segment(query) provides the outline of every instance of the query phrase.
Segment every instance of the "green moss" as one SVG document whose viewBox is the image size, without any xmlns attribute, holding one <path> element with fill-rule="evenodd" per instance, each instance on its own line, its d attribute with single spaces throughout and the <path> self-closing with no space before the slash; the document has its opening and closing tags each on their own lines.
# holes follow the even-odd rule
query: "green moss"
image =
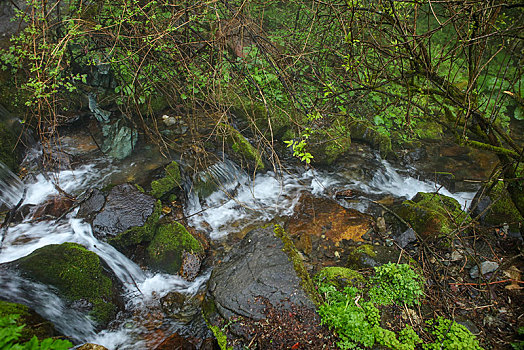
<svg viewBox="0 0 524 350">
<path fill-rule="evenodd" d="M 17 171 L 18 167 L 18 160 L 16 155 L 17 153 L 15 149 L 17 138 L 12 132 L 8 126 L 4 123 L 0 122 L 0 161 L 7 165 L 12 171 Z"/>
<path fill-rule="evenodd" d="M 113 284 L 110 278 L 105 274 L 99 257 L 79 244 L 73 243 L 65 243 L 58 245 L 49 245 L 38 249 L 28 256 L 17 260 L 19 267 L 31 277 L 43 283 L 54 286 L 68 300 L 72 301 L 84 299 L 93 304 L 92 316 L 102 324 L 106 324 L 116 314 L 116 306 L 112 304 L 113 296 Z"/>
<path fill-rule="evenodd" d="M 368 144 L 374 148 L 379 150 L 382 157 L 385 158 L 388 154 L 392 152 L 391 140 L 390 137 L 379 132 L 367 121 L 353 120 L 350 126 L 351 138 L 354 140 L 358 140 L 364 142 Z"/>
<path fill-rule="evenodd" d="M 435 122 L 429 121 L 422 121 L 417 123 L 414 132 L 420 139 L 425 140 L 441 140 L 443 135 L 443 131 L 441 125 Z"/>
<path fill-rule="evenodd" d="M 326 282 L 331 284 L 338 288 L 342 288 L 348 285 L 352 286 L 365 283 L 365 279 L 359 272 L 352 269 L 341 267 L 324 267 L 314 278 L 322 283 Z"/>
<path fill-rule="evenodd" d="M 314 157 L 312 161 L 316 164 L 332 165 L 338 157 L 349 149 L 351 145 L 351 138 L 349 133 L 346 128 L 342 127 L 338 123 L 334 123 L 335 125 L 325 130 L 318 130 L 307 140 L 308 148 Z"/>
<path fill-rule="evenodd" d="M 372 258 L 376 257 L 376 253 L 372 245 L 368 244 L 364 244 L 357 247 L 354 247 L 352 251 L 350 252 L 348 256 L 347 265 L 348 267 L 353 269 L 357 269 L 361 268 L 361 263 L 360 263 L 363 256 L 368 256 Z"/>
<path fill-rule="evenodd" d="M 434 193 L 426 193 L 420 192 L 411 200 L 404 201 L 398 212 L 399 216 L 411 224 L 414 230 L 423 237 L 428 238 L 447 237 L 454 232 L 458 225 L 463 225 L 471 221 L 469 215 L 462 210 L 460 204 L 453 198 Z"/>
<path fill-rule="evenodd" d="M 491 190 L 489 195 L 493 202 L 493 206 L 489 209 L 485 218 L 486 223 L 492 225 L 500 225 L 506 223 L 512 223 L 509 228 L 513 231 L 519 231 L 519 222 L 524 222 L 524 219 L 517 209 L 504 185 L 503 181 L 499 181 Z"/>
<path fill-rule="evenodd" d="M 229 350 L 234 348 L 232 347 L 228 347 L 227 344 L 227 337 L 225 333 L 217 326 L 209 325 L 210 330 L 212 331 L 216 339 L 220 349 L 223 350 Z"/>
<path fill-rule="evenodd" d="M 158 199 L 160 198 L 165 194 L 173 190 L 181 185 L 181 177 L 179 165 L 176 161 L 172 161 L 165 169 L 165 176 L 158 180 L 153 181 L 151 184 L 151 195 Z"/>
<path fill-rule="evenodd" d="M 162 213 L 162 204 L 160 200 L 158 200 L 155 205 L 153 212 L 147 219 L 144 225 L 142 226 L 133 227 L 119 234 L 115 237 L 108 240 L 108 243 L 116 248 L 121 251 L 125 250 L 129 246 L 137 245 L 144 242 L 148 242 L 153 239 L 158 222 Z"/>
<path fill-rule="evenodd" d="M 241 133 L 230 125 L 225 123 L 220 124 L 225 130 L 226 135 L 227 135 L 226 139 L 235 153 L 238 153 L 244 157 L 248 160 L 254 162 L 257 169 L 262 170 L 265 168 L 262 158 L 259 151 L 252 145 L 249 142 Z"/>
<path fill-rule="evenodd" d="M 281 226 L 277 224 L 274 227 L 274 232 L 277 237 L 281 239 L 284 245 L 283 251 L 286 253 L 289 259 L 293 264 L 294 269 L 301 281 L 300 285 L 304 291 L 317 307 L 324 303 L 322 298 L 316 289 L 314 284 L 310 276 L 305 267 L 301 257 L 292 240 L 289 236 Z"/>
<path fill-rule="evenodd" d="M 182 253 L 185 251 L 195 253 L 203 253 L 203 248 L 197 239 L 190 234 L 182 224 L 175 222 L 174 223 L 164 224 L 159 227 L 153 239 L 147 248 L 147 252 L 151 266 L 171 274 L 177 274 L 181 268 L 182 260 Z"/>
</svg>

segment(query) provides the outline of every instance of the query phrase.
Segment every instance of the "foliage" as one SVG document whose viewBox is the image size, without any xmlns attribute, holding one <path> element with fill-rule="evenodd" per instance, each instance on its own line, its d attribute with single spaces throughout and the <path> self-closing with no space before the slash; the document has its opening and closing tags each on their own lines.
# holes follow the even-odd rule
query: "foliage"
<svg viewBox="0 0 524 350">
<path fill-rule="evenodd" d="M 428 325 L 431 326 L 431 332 L 436 338 L 434 343 L 422 345 L 424 350 L 435 350 L 440 349 L 447 350 L 455 349 L 453 350 L 468 349 L 477 350 L 482 349 L 479 344 L 475 336 L 465 327 L 451 320 L 439 317 L 435 320 L 431 320 L 427 321 Z"/>
<path fill-rule="evenodd" d="M 420 303 L 420 299 L 423 295 L 423 289 L 424 281 L 421 275 L 412 269 L 409 265 L 405 264 L 388 263 L 375 268 L 375 274 L 370 281 L 372 285 L 369 291 L 370 298 L 376 303 L 380 305 L 389 305 L 393 303 L 404 303 L 409 306 Z"/>
<path fill-rule="evenodd" d="M 341 339 L 338 344 L 341 349 L 360 349 L 360 346 L 369 347 L 378 344 L 394 349 L 414 349 L 415 345 L 421 342 L 420 338 L 410 327 L 406 327 L 398 336 L 392 331 L 382 328 L 380 324 L 380 312 L 372 301 L 365 301 L 365 297 L 361 291 L 354 287 L 346 286 L 343 292 L 337 290 L 333 285 L 322 283 L 319 286 L 319 290 L 325 297 L 326 303 L 320 306 L 318 310 L 323 324 L 327 324 L 330 328 L 335 330 Z"/>
<path fill-rule="evenodd" d="M 0 349 L 5 350 L 65 350 L 70 348 L 74 345 L 66 340 L 49 338 L 39 341 L 35 335 L 29 342 L 21 344 L 16 342 L 20 338 L 21 332 L 25 325 L 17 326 L 16 321 L 19 315 L 9 315 L 0 317 Z"/>
<path fill-rule="evenodd" d="M 389 349 L 412 350 L 423 341 L 412 327 L 407 326 L 397 333 L 382 327 L 379 307 L 389 305 L 394 302 L 410 305 L 418 304 L 423 294 L 423 278 L 407 264 L 398 264 L 390 263 L 375 268 L 375 274 L 370 281 L 371 285 L 368 291 L 348 285 L 341 291 L 326 278 L 316 278 L 319 291 L 325 298 L 325 302 L 318 309 L 322 322 L 337 332 L 341 340 L 338 344 L 341 349 L 360 349 L 360 347 L 370 348 L 376 345 L 381 345 Z M 423 349 L 481 349 L 475 336 L 468 331 L 465 327 L 445 318 L 440 317 L 435 320 L 428 320 L 429 330 L 434 337 L 434 342 L 421 344 Z"/>
</svg>

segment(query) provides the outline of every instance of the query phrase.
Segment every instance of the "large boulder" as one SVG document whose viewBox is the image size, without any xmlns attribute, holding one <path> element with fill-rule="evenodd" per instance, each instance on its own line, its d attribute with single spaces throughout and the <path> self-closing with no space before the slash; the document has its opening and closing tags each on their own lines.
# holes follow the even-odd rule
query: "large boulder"
<svg viewBox="0 0 524 350">
<path fill-rule="evenodd" d="M 432 239 L 440 237 L 447 237 L 456 230 L 459 225 L 463 226 L 471 221 L 469 215 L 463 211 L 458 201 L 450 197 L 436 193 L 428 193 L 420 192 L 411 200 L 404 201 L 396 213 L 409 223 L 420 236 L 425 239 Z"/>
<path fill-rule="evenodd" d="M 310 343 L 314 348 L 321 338 L 329 337 L 320 324 L 320 320 L 315 311 L 315 305 L 320 299 L 319 295 L 308 297 L 317 291 L 309 289 L 306 285 L 312 285 L 311 279 L 301 264 L 300 256 L 283 230 L 278 226 L 251 230 L 214 269 L 208 284 L 208 294 L 204 303 L 204 315 L 208 324 L 221 346 L 233 345 L 235 349 L 248 344 L 256 334 L 260 348 L 289 348 L 297 342 Z M 294 332 L 293 340 L 285 336 L 286 332 Z"/>
<path fill-rule="evenodd" d="M 51 244 L 38 249 L 29 255 L 13 262 L 26 277 L 51 286 L 57 289 L 58 293 L 70 303 L 72 307 L 76 306 L 88 312 L 89 316 L 100 326 L 107 325 L 115 316 L 120 302 L 118 289 L 115 282 L 116 278 L 112 275 L 97 255 L 76 243 Z"/>
<path fill-rule="evenodd" d="M 139 190 L 134 186 L 128 183 L 113 187 L 106 198 L 104 207 L 95 217 L 92 224 L 94 233 L 98 238 L 107 239 L 115 236 L 133 227 L 143 226 L 148 218 L 153 214 L 157 200 L 151 196 L 144 193 Z"/>
</svg>

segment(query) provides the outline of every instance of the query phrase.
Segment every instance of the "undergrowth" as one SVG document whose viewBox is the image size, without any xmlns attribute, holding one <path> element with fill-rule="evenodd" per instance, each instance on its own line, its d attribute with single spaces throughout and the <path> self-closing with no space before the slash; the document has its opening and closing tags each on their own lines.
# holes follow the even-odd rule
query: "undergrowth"
<svg viewBox="0 0 524 350">
<path fill-rule="evenodd" d="M 407 264 L 396 264 L 391 263 L 375 268 L 375 275 L 371 277 L 367 288 L 357 288 L 348 284 L 342 291 L 326 281 L 317 279 L 318 290 L 325 297 L 325 303 L 320 306 L 318 310 L 324 324 L 337 333 L 341 340 L 338 344 L 340 349 L 354 349 L 371 348 L 377 345 L 392 349 L 405 350 L 413 350 L 419 343 L 424 350 L 443 349 L 481 349 L 476 337 L 463 326 L 451 320 L 440 317 L 435 320 L 428 320 L 429 331 L 433 336 L 433 342 L 424 342 L 411 326 L 406 326 L 397 332 L 384 328 L 381 318 L 381 307 L 395 304 L 411 306 L 420 304 L 423 293 L 424 279 Z"/>
<path fill-rule="evenodd" d="M 23 343 L 17 343 L 17 342 L 21 335 L 21 330 L 26 326 L 24 325 L 18 326 L 16 321 L 20 315 L 7 315 L 9 316 L 0 317 L 0 350 L 65 350 L 70 348 L 74 345 L 67 340 L 48 338 L 41 341 L 35 336 L 27 342 Z"/>
</svg>

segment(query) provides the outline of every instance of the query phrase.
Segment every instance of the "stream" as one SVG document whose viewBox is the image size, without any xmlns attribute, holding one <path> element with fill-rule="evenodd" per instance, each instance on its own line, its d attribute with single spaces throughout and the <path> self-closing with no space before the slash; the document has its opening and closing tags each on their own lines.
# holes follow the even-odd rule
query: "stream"
<svg viewBox="0 0 524 350">
<path fill-rule="evenodd" d="M 33 221 L 29 219 L 8 228 L 0 252 L 0 263 L 10 262 L 25 256 L 44 245 L 75 242 L 94 252 L 103 259 L 122 283 L 125 312 L 121 313 L 108 329 L 97 333 L 92 322 L 83 314 L 68 309 L 65 304 L 50 287 L 26 280 L 15 272 L 0 274 L 0 298 L 29 305 L 47 319 L 54 323 L 59 331 L 77 343 L 89 342 L 99 344 L 111 349 L 127 349 L 148 348 L 151 341 L 151 329 L 146 326 L 151 310 L 158 306 L 159 300 L 169 292 L 176 291 L 191 297 L 204 290 L 211 271 L 206 269 L 191 283 L 178 276 L 144 270 L 110 245 L 94 237 L 90 224 L 76 217 L 77 208 L 60 220 Z M 437 184 L 416 179 L 402 173 L 386 161 L 375 155 L 373 175 L 364 179 L 355 177 L 345 172 L 334 172 L 296 167 L 281 169 L 279 173 L 270 171 L 251 176 L 230 160 L 219 162 L 206 170 L 220 185 L 217 190 L 206 196 L 192 190 L 191 179 L 187 179 L 185 187 L 188 198 L 184 210 L 190 226 L 208 235 L 212 240 L 220 242 L 232 234 L 241 232 L 274 219 L 291 215 L 302 192 L 309 192 L 315 195 L 332 197 L 337 190 L 350 189 L 362 193 L 362 197 L 391 195 L 396 198 L 412 198 L 418 191 L 431 192 L 436 191 L 454 197 L 466 208 L 474 196 L 473 192 L 451 193 Z M 54 183 L 67 192 L 77 196 L 92 188 L 102 188 L 112 182 L 123 168 L 114 162 L 102 157 L 72 169 L 46 174 L 37 173 L 26 177 L 23 182 L 0 162 L 0 201 L 9 208 L 15 207 L 25 190 L 24 204 L 40 204 L 58 193 Z M 170 319 L 158 320 L 171 333 L 191 333 L 190 325 Z M 339 204 L 365 212 L 369 210 L 369 202 L 363 199 L 354 201 L 341 200 Z M 148 168 L 147 164 L 141 163 L 139 168 Z M 153 343 L 157 344 L 163 339 L 155 339 Z"/>
</svg>

